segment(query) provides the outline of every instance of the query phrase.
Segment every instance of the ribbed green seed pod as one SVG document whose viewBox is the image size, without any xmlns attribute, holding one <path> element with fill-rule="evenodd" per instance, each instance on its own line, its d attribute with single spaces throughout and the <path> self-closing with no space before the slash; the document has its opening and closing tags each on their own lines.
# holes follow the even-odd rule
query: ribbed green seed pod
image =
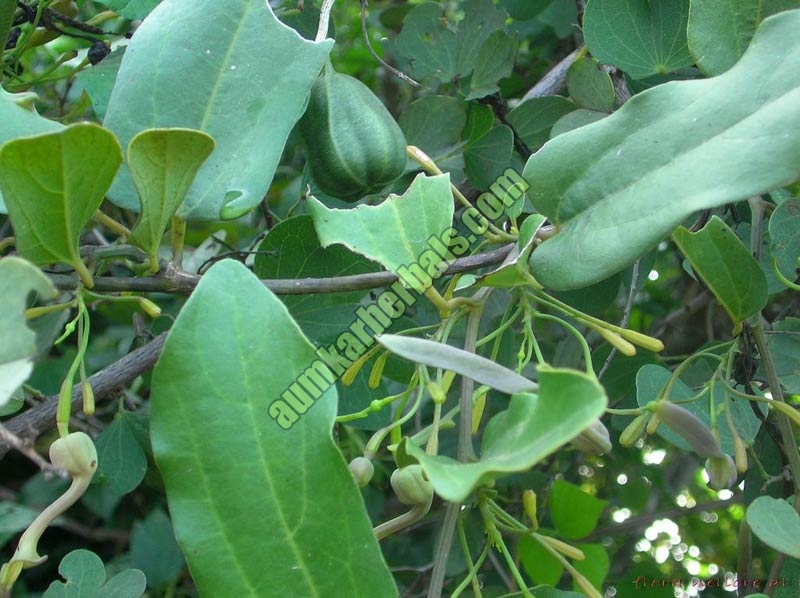
<svg viewBox="0 0 800 598">
<path fill-rule="evenodd" d="M 328 64 L 313 86 L 306 112 L 298 124 L 306 145 L 306 156 L 311 174 L 320 189 L 327 194 L 348 201 L 354 201 L 368 194 L 379 190 L 403 174 L 406 163 L 406 140 L 399 126 L 383 104 L 367 86 L 351 76 L 335 72 Z"/>
</svg>

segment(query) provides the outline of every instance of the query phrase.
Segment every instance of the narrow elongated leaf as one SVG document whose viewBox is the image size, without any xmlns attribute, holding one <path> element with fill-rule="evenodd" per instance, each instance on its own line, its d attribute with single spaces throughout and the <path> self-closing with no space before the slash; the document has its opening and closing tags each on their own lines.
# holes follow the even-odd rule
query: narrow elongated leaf
<svg viewBox="0 0 800 598">
<path fill-rule="evenodd" d="M 534 275 L 543 285 L 558 290 L 577 288 L 597 282 L 632 263 L 696 211 L 740 200 L 792 182 L 800 175 L 800 79 L 795 75 L 800 69 L 800 39 L 793 33 L 800 28 L 800 11 L 788 11 L 763 21 L 744 57 L 732 68 L 714 79 L 667 83 L 637 95 L 609 118 L 556 137 L 529 160 L 523 174 L 533 187 L 527 192 L 535 207 L 560 227 L 561 231 L 534 251 L 531 262 Z"/>
<path fill-rule="evenodd" d="M 761 0 L 695 0 L 691 2 L 687 29 L 688 45 L 698 67 L 707 75 L 718 75 L 734 65 L 744 53 L 756 29 L 761 11 Z"/>
<path fill-rule="evenodd" d="M 612 64 L 637 79 L 657 74 L 664 74 L 692 64 L 692 58 L 687 48 L 686 27 L 689 10 L 689 0 L 589 0 L 584 15 L 583 26 L 586 43 L 593 56 L 603 63 Z"/>
<path fill-rule="evenodd" d="M 787 501 L 767 496 L 761 496 L 753 501 L 749 506 L 746 515 L 747 523 L 754 534 L 767 545 L 776 550 L 789 556 L 800 559 L 800 516 Z"/>
<path fill-rule="evenodd" d="M 495 416 L 487 425 L 484 435 L 480 461 L 473 463 L 460 463 L 446 456 L 429 456 L 422 448 L 407 442 L 407 451 L 421 463 L 437 494 L 448 501 L 459 502 L 464 501 L 477 485 L 510 473 L 526 470 L 576 436 L 602 414 L 607 403 L 605 392 L 597 380 L 581 372 L 540 366 L 539 371 L 540 382 L 538 395 L 523 393 L 512 396 L 508 409 Z"/>
<path fill-rule="evenodd" d="M 424 252 L 429 253 L 428 239 L 432 236 L 438 237 L 451 226 L 453 215 L 453 199 L 448 175 L 428 176 L 420 173 L 402 196 L 392 195 L 378 206 L 361 205 L 353 209 L 331 209 L 312 197 L 308 200 L 309 211 L 314 219 L 315 228 L 323 247 L 336 243 L 342 244 L 353 251 L 381 264 L 393 272 L 418 261 Z M 425 266 L 432 269 L 442 261 L 441 256 L 432 256 Z"/>
<path fill-rule="evenodd" d="M 216 140 L 216 150 L 201 168 L 178 214 L 187 219 L 212 220 L 237 217 L 258 204 L 266 193 L 290 131 L 304 111 L 310 89 L 331 47 L 332 40 L 316 43 L 305 40 L 275 17 L 268 3 L 261 0 L 169 0 L 156 7 L 137 30 L 123 58 L 104 121 L 125 147 L 136 134 L 146 129 L 179 127 L 204 131 Z M 138 211 L 139 204 L 128 168 L 123 168 L 108 197 L 122 207 Z"/>
<path fill-rule="evenodd" d="M 700 231 L 693 233 L 682 227 L 674 231 L 673 238 L 680 249 L 689 260 L 695 272 L 699 275 L 731 317 L 737 324 L 761 310 L 767 303 L 767 283 L 765 275 L 752 255 L 735 234 L 720 218 L 713 216 Z"/>
<path fill-rule="evenodd" d="M 0 288 L 0 339 L 4 339 L 0 346 L 0 406 L 4 405 L 9 399 L 14 391 L 28 378 L 33 369 L 33 359 L 37 352 L 35 333 L 27 326 L 24 312 L 30 292 L 35 291 L 43 300 L 55 298 L 57 292 L 51 281 L 37 268 L 23 259 L 11 256 L 0 260 L 0 280 L 3 284 Z"/>
<path fill-rule="evenodd" d="M 383 334 L 375 339 L 392 352 L 405 358 L 422 364 L 452 371 L 508 394 L 536 392 L 537 387 L 535 383 L 496 363 L 481 356 L 445 344 L 418 338 Z"/>
<path fill-rule="evenodd" d="M 17 247 L 21 255 L 39 265 L 57 262 L 68 263 L 76 269 L 87 286 L 91 286 L 91 276 L 79 257 L 78 244 L 81 231 L 99 207 L 122 161 L 121 150 L 117 141 L 109 131 L 91 123 L 77 123 L 57 132 L 9 141 L 0 148 L 0 183 L 17 239 Z"/>
<path fill-rule="evenodd" d="M 175 531 L 201 595 L 213 596 L 362 596 L 366 598 L 397 595 L 392 577 L 384 564 L 360 495 L 330 434 L 337 408 L 335 387 L 303 405 L 294 394 L 287 400 L 301 411 L 285 431 L 272 417 L 277 403 L 291 409 L 282 395 L 297 380 L 333 382 L 333 376 L 319 378 L 307 372 L 315 358 L 314 350 L 278 298 L 241 264 L 227 259 L 210 268 L 178 316 L 153 374 L 151 436 L 155 458 L 164 479 Z"/>
<path fill-rule="evenodd" d="M 188 129 L 148 129 L 136 135 L 128 146 L 128 165 L 142 205 L 140 217 L 131 235 L 154 260 L 164 231 L 189 190 L 198 170 L 214 149 L 214 140 L 204 132 Z"/>
</svg>

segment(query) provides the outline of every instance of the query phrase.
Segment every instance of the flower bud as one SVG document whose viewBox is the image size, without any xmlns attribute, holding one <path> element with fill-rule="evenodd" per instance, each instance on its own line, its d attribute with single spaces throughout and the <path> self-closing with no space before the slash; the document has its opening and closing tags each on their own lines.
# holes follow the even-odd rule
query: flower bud
<svg viewBox="0 0 800 598">
<path fill-rule="evenodd" d="M 412 464 L 394 471 L 391 476 L 390 481 L 396 495 L 402 504 L 415 505 L 430 504 L 433 497 L 433 487 L 429 480 L 426 478 L 421 465 L 417 464 Z"/>
<path fill-rule="evenodd" d="M 537 500 L 536 493 L 532 490 L 529 489 L 524 491 L 522 498 L 523 506 L 525 512 L 531 521 L 531 531 L 535 531 L 538 529 Z"/>
<path fill-rule="evenodd" d="M 354 480 L 359 488 L 365 488 L 370 482 L 374 473 L 374 467 L 371 461 L 364 457 L 357 457 L 349 463 L 348 467 L 352 475 Z"/>
<path fill-rule="evenodd" d="M 687 409 L 668 400 L 661 400 L 656 406 L 656 414 L 662 422 L 684 439 L 697 454 L 702 457 L 721 456 L 723 454 L 716 439 L 703 421 Z"/>
<path fill-rule="evenodd" d="M 152 301 L 146 298 L 142 297 L 139 300 L 139 304 L 142 309 L 150 318 L 155 319 L 159 317 L 161 313 L 161 308 L 156 304 Z"/>
<path fill-rule="evenodd" d="M 736 467 L 733 459 L 728 455 L 724 454 L 720 456 L 712 456 L 707 459 L 705 464 L 705 468 L 709 478 L 708 484 L 712 489 L 717 490 L 727 489 L 734 485 L 737 480 L 737 476 Z"/>
<path fill-rule="evenodd" d="M 97 467 L 97 454 L 95 446 L 90 437 L 83 432 L 73 432 L 64 437 L 57 439 L 51 444 L 49 452 L 51 461 L 54 465 L 63 469 L 72 477 L 92 476 Z"/>
<path fill-rule="evenodd" d="M 619 438 L 619 444 L 624 447 L 631 447 L 637 442 L 644 432 L 647 425 L 650 414 L 648 413 L 642 413 L 632 420 L 622 432 Z"/>
<path fill-rule="evenodd" d="M 600 419 L 596 419 L 592 424 L 571 441 L 580 451 L 590 454 L 602 454 L 610 452 L 612 447 L 608 430 Z"/>
<path fill-rule="evenodd" d="M 552 537 L 543 535 L 538 535 L 538 538 L 560 553 L 574 560 L 580 561 L 585 560 L 585 553 L 578 548 L 572 545 Z"/>
<path fill-rule="evenodd" d="M 742 439 L 736 431 L 733 431 L 734 449 L 734 459 L 736 466 L 737 473 L 743 474 L 747 472 L 749 466 L 748 462 L 747 449 Z"/>
</svg>

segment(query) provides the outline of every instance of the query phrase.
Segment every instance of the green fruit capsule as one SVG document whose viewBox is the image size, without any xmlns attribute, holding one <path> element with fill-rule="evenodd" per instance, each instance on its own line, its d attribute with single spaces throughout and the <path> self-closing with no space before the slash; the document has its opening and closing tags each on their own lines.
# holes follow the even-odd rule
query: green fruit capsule
<svg viewBox="0 0 800 598">
<path fill-rule="evenodd" d="M 324 193 L 348 201 L 354 201 L 370 193 L 380 190 L 403 173 L 406 163 L 406 140 L 399 126 L 386 108 L 368 87 L 353 77 L 335 72 L 329 64 L 313 86 L 306 112 L 299 123 L 299 130 L 305 141 L 308 165 L 313 179 Z"/>
</svg>

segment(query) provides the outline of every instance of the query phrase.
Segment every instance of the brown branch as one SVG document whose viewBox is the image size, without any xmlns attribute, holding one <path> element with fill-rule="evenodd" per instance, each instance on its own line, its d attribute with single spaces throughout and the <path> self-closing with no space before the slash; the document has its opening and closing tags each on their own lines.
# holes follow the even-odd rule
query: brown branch
<svg viewBox="0 0 800 598">
<path fill-rule="evenodd" d="M 163 346 L 167 333 L 165 332 L 155 338 L 147 344 L 135 350 L 109 366 L 91 376 L 89 382 L 93 389 L 96 402 L 109 397 L 124 387 L 141 374 L 153 367 Z M 54 427 L 58 399 L 58 395 L 52 395 L 44 398 L 41 403 L 4 423 L 6 429 L 27 443 L 32 443 L 43 433 Z M 80 384 L 75 384 L 72 393 L 72 408 L 74 412 L 82 407 L 83 396 Z M 4 442 L 0 442 L 0 459 L 12 448 Z"/>
<path fill-rule="evenodd" d="M 397 275 L 392 272 L 383 271 L 362 274 L 327 278 L 279 279 L 263 280 L 264 285 L 277 295 L 294 295 L 328 293 L 371 289 L 390 285 L 398 279 Z M 177 269 L 170 264 L 166 264 L 159 273 L 153 276 L 137 278 L 125 277 L 96 277 L 94 281 L 95 285 L 92 290 L 98 292 L 120 292 L 124 291 L 145 292 L 158 292 L 190 294 L 200 281 L 201 276 Z M 501 263 L 512 249 L 513 245 L 506 245 L 496 250 L 457 259 L 444 274 L 451 275 Z M 50 274 L 49 276 L 58 289 L 65 290 L 75 290 L 79 282 L 75 274 Z"/>
<path fill-rule="evenodd" d="M 144 372 L 152 368 L 157 360 L 164 343 L 167 333 L 162 333 L 148 344 L 132 352 L 89 378 L 97 402 L 114 394 Z M 263 283 L 274 292 L 280 294 L 304 294 L 366 289 L 390 285 L 398 278 L 392 272 L 377 272 L 358 275 L 329 278 L 314 278 L 291 280 L 267 280 Z M 97 277 L 93 291 L 130 291 L 191 293 L 197 285 L 201 277 L 181 271 L 167 265 L 158 275 L 146 278 Z M 5 429 L 26 443 L 32 443 L 40 435 L 54 426 L 58 395 L 52 395 L 44 398 L 40 404 L 5 422 Z M 494 251 L 459 259 L 447 270 L 447 274 L 454 274 L 502 262 L 514 245 L 508 245 Z M 74 275 L 50 274 L 51 278 L 58 287 L 64 289 L 74 289 L 78 282 Z M 78 410 L 83 402 L 80 383 L 73 386 L 72 401 L 73 410 Z M 0 439 L 0 459 L 12 448 Z"/>
</svg>

